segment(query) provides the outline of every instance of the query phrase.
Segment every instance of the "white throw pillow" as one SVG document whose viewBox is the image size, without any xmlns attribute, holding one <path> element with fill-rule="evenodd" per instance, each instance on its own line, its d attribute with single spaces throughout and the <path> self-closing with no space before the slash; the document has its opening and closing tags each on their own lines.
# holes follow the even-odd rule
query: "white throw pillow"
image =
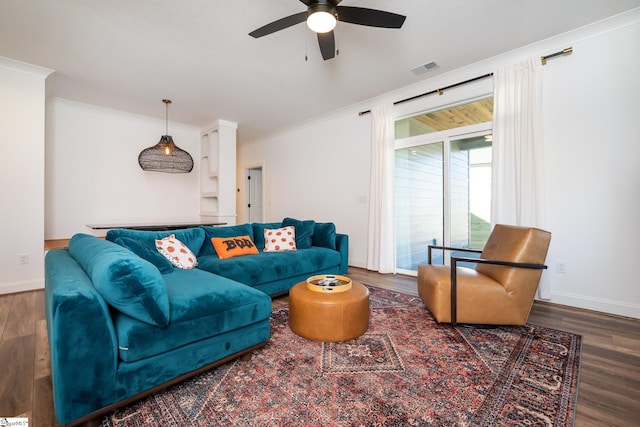
<svg viewBox="0 0 640 427">
<path fill-rule="evenodd" d="M 176 267 L 184 269 L 192 269 L 198 265 L 197 258 L 193 253 L 184 243 L 177 239 L 176 239 L 174 234 L 171 235 L 160 240 L 155 240 L 156 249 Z"/>
<path fill-rule="evenodd" d="M 272 252 L 296 250 L 295 235 L 295 226 L 288 226 L 283 228 L 273 229 L 264 229 L 264 233 L 265 245 L 264 252 Z"/>
</svg>

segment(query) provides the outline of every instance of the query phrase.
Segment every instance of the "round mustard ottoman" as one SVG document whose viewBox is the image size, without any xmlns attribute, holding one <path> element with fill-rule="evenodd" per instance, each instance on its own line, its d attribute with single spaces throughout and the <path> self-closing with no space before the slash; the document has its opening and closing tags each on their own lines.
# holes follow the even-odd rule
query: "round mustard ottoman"
<svg viewBox="0 0 640 427">
<path fill-rule="evenodd" d="M 289 294 L 289 325 L 292 331 L 300 336 L 314 341 L 333 342 L 347 341 L 358 337 L 368 330 L 369 320 L 369 290 L 363 285 L 353 282 L 350 290 L 337 293 L 311 291 L 307 287 L 305 282 L 300 282 L 291 288 Z"/>
</svg>

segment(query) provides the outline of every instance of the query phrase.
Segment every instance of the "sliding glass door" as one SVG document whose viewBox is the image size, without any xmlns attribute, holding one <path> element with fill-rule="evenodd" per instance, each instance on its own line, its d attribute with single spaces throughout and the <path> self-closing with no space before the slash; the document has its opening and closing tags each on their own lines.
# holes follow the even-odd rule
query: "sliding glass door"
<svg viewBox="0 0 640 427">
<path fill-rule="evenodd" d="M 430 244 L 442 244 L 444 233 L 444 200 L 443 196 L 444 176 L 444 142 L 436 142 L 404 148 L 396 149 L 395 172 L 395 218 L 396 240 L 396 268 L 402 270 L 417 270 L 417 264 L 425 259 L 425 248 Z"/>
<path fill-rule="evenodd" d="M 427 248 L 428 244 L 472 248 L 482 248 L 489 234 L 491 191 L 491 157 L 490 122 L 396 140 L 395 175 L 395 189 L 396 265 L 399 273 L 416 274 L 418 265 L 427 263 Z M 434 263 L 446 262 L 441 251 L 434 251 Z"/>
</svg>

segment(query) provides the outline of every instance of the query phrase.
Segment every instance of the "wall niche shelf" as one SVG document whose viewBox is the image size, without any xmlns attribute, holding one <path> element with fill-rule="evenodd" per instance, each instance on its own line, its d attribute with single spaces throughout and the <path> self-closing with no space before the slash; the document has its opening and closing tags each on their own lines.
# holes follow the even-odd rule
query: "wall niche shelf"
<svg viewBox="0 0 640 427">
<path fill-rule="evenodd" d="M 237 123 L 223 120 L 218 120 L 205 128 L 201 132 L 200 161 L 200 216 L 232 225 L 236 223 L 236 143 Z"/>
</svg>

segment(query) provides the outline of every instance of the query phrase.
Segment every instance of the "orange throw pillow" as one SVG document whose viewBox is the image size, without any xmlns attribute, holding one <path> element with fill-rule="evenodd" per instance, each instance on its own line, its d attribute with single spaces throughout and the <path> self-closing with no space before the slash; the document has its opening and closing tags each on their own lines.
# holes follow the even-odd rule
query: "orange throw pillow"
<svg viewBox="0 0 640 427">
<path fill-rule="evenodd" d="M 212 243 L 217 254 L 220 259 L 225 259 L 243 255 L 253 254 L 257 254 L 259 253 L 257 248 L 248 235 L 232 237 L 215 237 L 211 238 Z"/>
</svg>

